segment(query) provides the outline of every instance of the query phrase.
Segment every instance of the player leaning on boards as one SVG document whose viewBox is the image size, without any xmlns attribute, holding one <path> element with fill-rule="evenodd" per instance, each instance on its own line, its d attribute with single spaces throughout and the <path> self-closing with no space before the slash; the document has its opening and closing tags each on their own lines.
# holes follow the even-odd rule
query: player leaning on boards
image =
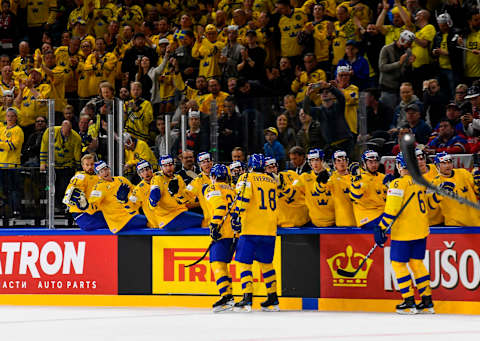
<svg viewBox="0 0 480 341">
<path fill-rule="evenodd" d="M 214 273 L 215 279 L 221 298 L 220 300 L 213 304 L 213 312 L 218 312 L 232 310 L 234 303 L 234 299 L 232 293 L 232 279 L 228 270 L 228 264 L 231 262 L 235 248 L 233 242 L 234 231 L 232 230 L 229 211 L 235 196 L 235 192 L 230 185 L 230 178 L 227 167 L 221 164 L 215 164 L 211 169 L 210 175 L 211 179 L 211 184 L 204 191 L 205 202 L 211 218 L 210 227 L 210 235 L 212 239 L 212 244 L 210 248 L 210 255 L 209 259 L 212 272 Z"/>
<path fill-rule="evenodd" d="M 259 263 L 266 287 L 267 295 L 267 300 L 261 303 L 262 310 L 269 311 L 279 311 L 278 305 L 276 273 L 272 263 L 275 249 L 275 243 L 277 227 L 276 202 L 277 195 L 276 191 L 277 185 L 275 180 L 264 172 L 265 168 L 265 157 L 261 154 L 254 154 L 249 157 L 248 164 L 249 171 L 240 177 L 236 187 L 236 191 L 238 196 L 236 208 L 231 218 L 233 230 L 240 233 L 235 258 L 240 267 L 243 299 L 235 304 L 234 311 L 241 312 L 250 312 L 252 308 L 253 285 L 252 264 L 254 260 Z"/>
<path fill-rule="evenodd" d="M 108 227 L 102 212 L 98 211 L 90 214 L 82 210 L 80 207 L 86 207 L 87 203 L 86 199 L 89 197 L 94 187 L 101 179 L 95 174 L 94 167 L 95 157 L 91 154 L 86 154 L 81 159 L 81 165 L 83 170 L 76 173 L 71 179 L 64 196 L 63 203 L 68 206 L 69 210 L 73 217 L 76 223 L 81 229 L 86 231 L 100 229 Z"/>
<path fill-rule="evenodd" d="M 137 209 L 141 208 L 148 221 L 147 226 L 153 228 L 158 226 L 157 219 L 154 208 L 150 207 L 149 200 L 151 181 L 154 176 L 152 166 L 149 161 L 144 160 L 140 160 L 136 165 L 136 169 L 138 176 L 142 179 L 140 183 L 136 186 L 134 188 L 129 198 L 130 202 L 132 202 L 132 207 L 135 207 Z"/>
<path fill-rule="evenodd" d="M 385 209 L 378 225 L 374 227 L 374 237 L 376 245 L 383 247 L 387 239 L 386 230 L 392 220 L 396 219 L 391 228 L 391 243 L 390 256 L 392 267 L 395 273 L 402 297 L 405 301 L 395 307 L 398 314 L 434 313 L 430 284 L 430 275 L 423 262 L 425 256 L 427 235 L 429 235 L 428 205 L 435 206 L 438 201 L 435 193 L 430 198 L 425 194 L 425 187 L 415 184 L 406 167 L 407 166 L 402 153 L 399 153 L 396 158 L 396 166 L 401 176 L 390 183 L 387 193 Z M 410 267 L 414 276 L 418 292 L 422 299 L 421 303 L 415 305 L 414 293 L 412 281 L 407 265 Z M 406 205 L 402 214 L 398 213 L 404 205 Z M 408 201 L 412 195 L 412 200 Z"/>
</svg>

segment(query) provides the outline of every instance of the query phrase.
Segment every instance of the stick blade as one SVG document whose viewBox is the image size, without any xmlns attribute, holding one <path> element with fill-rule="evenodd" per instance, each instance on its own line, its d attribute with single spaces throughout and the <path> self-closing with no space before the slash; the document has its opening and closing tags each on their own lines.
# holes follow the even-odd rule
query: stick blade
<svg viewBox="0 0 480 341">
<path fill-rule="evenodd" d="M 355 277 L 356 273 L 357 273 L 356 271 L 354 272 L 347 271 L 343 269 L 337 269 L 337 273 L 341 276 L 346 277 Z"/>
</svg>

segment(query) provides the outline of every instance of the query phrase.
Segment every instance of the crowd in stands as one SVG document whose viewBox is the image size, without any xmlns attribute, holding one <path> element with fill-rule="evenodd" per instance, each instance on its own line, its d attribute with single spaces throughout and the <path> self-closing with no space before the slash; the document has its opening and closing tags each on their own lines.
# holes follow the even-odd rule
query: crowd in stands
<svg viewBox="0 0 480 341">
<path fill-rule="evenodd" d="M 192 178 L 197 172 L 194 160 L 201 151 L 217 153 L 219 162 L 244 161 L 245 155 L 260 152 L 277 160 L 281 169 L 300 169 L 309 165 L 296 158 L 312 148 L 322 148 L 328 157 L 337 149 L 345 150 L 352 159 L 367 147 L 385 156 L 399 153 L 398 138 L 412 132 L 427 153 L 477 153 L 480 149 L 480 9 L 477 1 L 386 0 L 382 1 L 288 0 L 172 0 L 160 1 L 138 0 L 49 0 L 15 1 L 3 0 L 0 13 L 0 87 L 2 98 L 0 110 L 0 175 L 4 200 L 9 190 L 22 188 L 11 175 L 27 166 L 46 170 L 48 153 L 47 99 L 55 99 L 54 135 L 56 182 L 59 203 L 71 176 L 79 169 L 82 155 L 90 154 L 107 161 L 107 116 L 118 114 L 117 101 L 123 100 L 124 130 L 115 134 L 123 134 L 125 145 L 125 172 L 135 183 L 135 165 L 143 158 L 155 166 L 160 155 L 171 154 L 177 161 L 177 170 Z M 180 124 L 182 115 L 187 116 L 186 150 L 182 150 Z M 10 205 L 12 214 L 19 215 L 18 194 Z M 171 130 L 167 137 L 165 127 L 166 115 L 171 117 Z M 217 145 L 212 145 L 212 135 L 217 137 Z"/>
</svg>

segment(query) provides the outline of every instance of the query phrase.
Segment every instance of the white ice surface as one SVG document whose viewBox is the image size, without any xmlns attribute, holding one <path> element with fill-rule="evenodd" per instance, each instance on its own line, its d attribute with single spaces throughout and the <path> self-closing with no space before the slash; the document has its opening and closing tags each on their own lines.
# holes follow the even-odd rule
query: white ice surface
<svg viewBox="0 0 480 341">
<path fill-rule="evenodd" d="M 426 315 L 404 316 L 387 313 L 304 312 L 286 311 L 271 313 L 256 311 L 249 313 L 232 313 L 214 314 L 205 309 L 163 308 L 136 308 L 34 307 L 0 306 L 0 340 L 14 340 L 83 341 L 106 340 L 138 341 L 143 340 L 179 340 L 198 341 L 202 340 L 243 341 L 247 340 L 264 341 L 307 340 L 433 340 L 480 340 L 480 316 L 462 315 Z"/>
</svg>

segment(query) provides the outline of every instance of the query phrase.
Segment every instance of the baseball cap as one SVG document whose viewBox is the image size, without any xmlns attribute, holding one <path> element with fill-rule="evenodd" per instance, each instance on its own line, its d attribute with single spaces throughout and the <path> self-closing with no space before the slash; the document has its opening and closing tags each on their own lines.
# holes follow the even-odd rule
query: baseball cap
<svg viewBox="0 0 480 341">
<path fill-rule="evenodd" d="M 269 127 L 264 130 L 264 134 L 266 134 L 268 132 L 272 133 L 277 136 L 278 136 L 278 130 L 274 127 Z"/>
<path fill-rule="evenodd" d="M 447 108 L 450 107 L 455 107 L 456 109 L 460 109 L 460 108 L 456 102 L 452 101 L 447 104 Z"/>
<path fill-rule="evenodd" d="M 471 86 L 467 91 L 467 96 L 466 94 L 465 99 L 470 99 L 475 97 L 480 96 L 480 88 L 477 86 Z"/>
<path fill-rule="evenodd" d="M 415 112 L 420 112 L 420 110 L 417 104 L 413 103 L 410 104 L 406 106 L 405 111 L 412 110 L 417 111 Z"/>
</svg>

